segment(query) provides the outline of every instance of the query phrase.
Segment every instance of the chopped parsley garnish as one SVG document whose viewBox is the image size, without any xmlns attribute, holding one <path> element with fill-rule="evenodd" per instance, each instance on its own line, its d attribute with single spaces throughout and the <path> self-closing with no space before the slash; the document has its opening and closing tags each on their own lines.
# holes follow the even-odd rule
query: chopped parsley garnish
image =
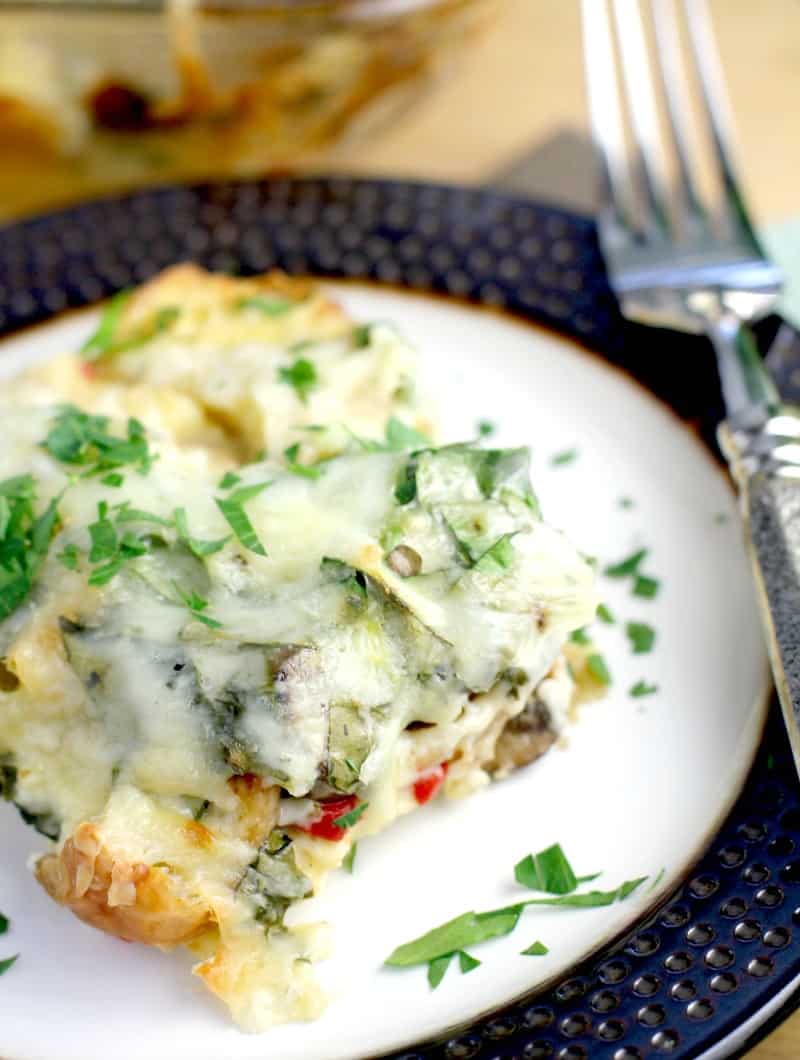
<svg viewBox="0 0 800 1060">
<path fill-rule="evenodd" d="M 618 499 L 618 507 L 624 510 L 630 510 L 635 507 L 635 503 L 632 498 L 627 496 L 623 496 Z"/>
<path fill-rule="evenodd" d="M 513 533 L 501 535 L 475 562 L 473 567 L 478 570 L 490 572 L 497 571 L 506 571 L 512 566 L 515 554 L 512 542 Z"/>
<path fill-rule="evenodd" d="M 98 519 L 88 527 L 91 544 L 88 561 L 96 565 L 89 576 L 88 583 L 93 586 L 103 586 L 109 583 L 120 571 L 127 562 L 146 553 L 149 547 L 148 541 L 127 530 L 120 533 L 118 527 L 110 518 L 108 504 L 103 501 L 98 504 Z M 125 503 L 114 508 L 116 524 L 128 521 L 132 510 Z M 157 517 L 151 517 L 161 522 L 169 523 Z M 147 513 L 135 513 L 143 516 Z"/>
<path fill-rule="evenodd" d="M 542 956 L 550 953 L 548 947 L 540 941 L 537 941 L 521 952 L 521 955 Z"/>
<path fill-rule="evenodd" d="M 66 568 L 73 571 L 77 569 L 79 558 L 79 550 L 75 544 L 67 544 L 62 551 L 56 554 L 56 559 Z"/>
<path fill-rule="evenodd" d="M 354 327 L 351 333 L 351 339 L 353 348 L 358 349 L 365 348 L 370 345 L 371 337 L 372 324 L 362 324 Z"/>
<path fill-rule="evenodd" d="M 614 578 L 622 578 L 630 576 L 636 576 L 640 565 L 648 554 L 648 549 L 641 549 L 634 553 L 630 556 L 617 563 L 606 567 L 604 573 L 608 576 Z"/>
<path fill-rule="evenodd" d="M 403 450 L 408 449 L 417 450 L 431 446 L 431 441 L 428 437 L 413 427 L 402 422 L 395 417 L 391 417 L 386 424 L 385 434 L 386 446 L 392 450 Z"/>
<path fill-rule="evenodd" d="M 581 894 L 575 893 L 538 899 L 529 899 L 513 905 L 480 913 L 468 912 L 395 949 L 383 963 L 395 967 L 409 967 L 451 957 L 456 953 L 490 939 L 510 934 L 515 928 L 524 910 L 530 906 L 582 908 L 604 907 L 628 898 L 648 877 L 641 877 L 628 881 L 611 891 L 592 891 Z"/>
<path fill-rule="evenodd" d="M 229 537 L 216 540 L 205 540 L 192 536 L 189 530 L 187 514 L 184 508 L 177 508 L 173 513 L 175 526 L 180 540 L 184 543 L 195 556 L 202 559 L 221 550 L 230 539 Z"/>
<path fill-rule="evenodd" d="M 369 806 L 369 802 L 363 802 L 358 805 L 348 812 L 334 819 L 333 824 L 342 829 L 348 829 L 356 823 Z"/>
<path fill-rule="evenodd" d="M 638 698 L 651 695 L 658 692 L 658 685 L 654 684 L 648 684 L 645 680 L 641 679 L 629 689 L 629 695 L 635 698 Z"/>
<path fill-rule="evenodd" d="M 455 954 L 451 953 L 435 959 L 429 962 L 428 973 L 428 981 L 432 990 L 437 988 L 444 977 Z"/>
<path fill-rule="evenodd" d="M 230 490 L 241 482 L 241 477 L 233 471 L 227 471 L 218 484 L 218 488 L 224 490 Z"/>
<path fill-rule="evenodd" d="M 645 575 L 637 574 L 635 577 L 633 589 L 633 595 L 649 599 L 654 598 L 658 593 L 660 586 L 659 580 Z"/>
<path fill-rule="evenodd" d="M 86 341 L 81 348 L 80 352 L 82 357 L 88 361 L 96 361 L 111 351 L 114 345 L 114 341 L 119 322 L 126 305 L 133 293 L 132 289 L 125 289 L 114 295 L 104 307 L 99 324 L 95 331 Z"/>
<path fill-rule="evenodd" d="M 106 503 L 102 502 L 98 508 L 98 520 L 88 526 L 91 542 L 91 549 L 89 555 L 90 562 L 94 564 L 112 558 L 118 550 L 119 542 L 116 528 L 107 515 L 108 510 Z"/>
<path fill-rule="evenodd" d="M 302 402 L 307 403 L 309 393 L 316 385 L 318 381 L 317 371 L 313 363 L 307 359 L 302 357 L 295 360 L 292 365 L 279 367 L 278 372 L 278 380 L 293 387 Z"/>
<path fill-rule="evenodd" d="M 0 518 L 2 533 L 0 537 L 0 621 L 8 617 L 28 597 L 48 552 L 50 543 L 58 524 L 58 498 L 52 499 L 40 515 L 35 515 L 36 483 L 32 475 L 21 475 L 0 482 L 0 499 L 2 503 Z"/>
<path fill-rule="evenodd" d="M 356 860 L 358 843 L 354 841 L 347 854 L 343 860 L 342 865 L 348 873 L 352 874 L 354 870 L 355 860 Z"/>
<path fill-rule="evenodd" d="M 14 965 L 20 954 L 16 954 L 11 957 L 1 960 L 0 961 L 0 977 Z"/>
<path fill-rule="evenodd" d="M 114 506 L 115 516 L 115 521 L 118 523 L 139 522 L 150 523 L 170 528 L 173 524 L 172 520 L 163 517 L 143 510 L 130 507 L 130 502 L 124 502 Z"/>
<path fill-rule="evenodd" d="M 188 608 L 193 618 L 202 623 L 210 628 L 215 629 L 221 628 L 222 623 L 204 613 L 209 606 L 209 602 L 201 597 L 193 590 L 188 593 L 183 590 L 178 584 L 173 582 L 175 588 L 180 597 Z"/>
<path fill-rule="evenodd" d="M 101 480 L 102 484 L 109 486 L 111 488 L 120 488 L 124 482 L 124 476 L 116 472 L 111 472 L 103 477 Z"/>
<path fill-rule="evenodd" d="M 318 479 L 321 474 L 321 469 L 314 466 L 300 464 L 297 459 L 300 447 L 299 443 L 295 443 L 283 451 L 286 462 L 287 469 L 294 474 L 311 479 Z"/>
<path fill-rule="evenodd" d="M 591 676 L 602 685 L 611 685 L 611 676 L 604 658 L 600 653 L 595 653 L 588 656 L 586 660 L 586 667 Z"/>
<path fill-rule="evenodd" d="M 551 458 L 550 461 L 551 466 L 563 466 L 574 462 L 578 456 L 578 451 L 573 448 L 572 449 L 564 450 L 554 454 Z"/>
<path fill-rule="evenodd" d="M 60 408 L 42 445 L 55 458 L 63 463 L 84 468 L 83 476 L 108 473 L 124 466 L 132 466 L 143 475 L 149 471 L 153 461 L 147 440 L 144 426 L 135 418 L 128 419 L 126 438 L 119 438 L 108 433 L 109 421 L 107 417 L 90 415 L 71 405 L 65 405 Z"/>
<path fill-rule="evenodd" d="M 274 295 L 254 295 L 239 299 L 236 303 L 236 308 L 241 310 L 246 309 L 254 309 L 265 315 L 273 317 L 284 315 L 292 308 L 293 303 L 287 299 Z"/>
<path fill-rule="evenodd" d="M 569 638 L 571 642 L 581 645 L 588 645 L 591 643 L 591 639 L 585 629 L 578 629 L 571 632 Z"/>
<path fill-rule="evenodd" d="M 458 955 L 460 969 L 463 974 L 466 974 L 480 966 L 481 962 L 465 951 L 461 950 Z"/>
<path fill-rule="evenodd" d="M 485 438 L 489 437 L 495 433 L 497 429 L 495 423 L 484 419 L 482 419 L 477 422 L 476 427 L 477 433 L 480 438 Z"/>
<path fill-rule="evenodd" d="M 630 641 L 632 649 L 634 654 L 648 653 L 652 649 L 655 639 L 656 634 L 654 629 L 646 623 L 634 622 L 629 622 L 626 626 L 626 634 Z"/>
<path fill-rule="evenodd" d="M 607 624 L 613 624 L 615 620 L 613 614 L 606 604 L 602 603 L 598 605 L 596 612 L 598 619 Z"/>
<path fill-rule="evenodd" d="M 244 509 L 244 505 L 269 486 L 271 482 L 264 482 L 254 485 L 241 487 L 224 498 L 215 498 L 218 507 L 243 547 L 261 556 L 266 556 L 267 553 Z"/>
<path fill-rule="evenodd" d="M 9 920 L 4 914 L 0 913 L 0 935 L 5 934 L 9 927 Z"/>
<path fill-rule="evenodd" d="M 537 854 L 529 854 L 515 866 L 514 872 L 516 881 L 529 889 L 559 895 L 568 894 L 576 889 L 578 881 L 570 864 L 559 844 L 555 844 Z"/>
</svg>

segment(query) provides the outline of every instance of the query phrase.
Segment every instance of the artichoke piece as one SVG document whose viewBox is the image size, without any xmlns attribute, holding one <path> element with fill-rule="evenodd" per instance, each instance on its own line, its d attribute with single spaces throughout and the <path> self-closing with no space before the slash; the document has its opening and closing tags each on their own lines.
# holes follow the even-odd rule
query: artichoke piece
<svg viewBox="0 0 800 1060">
<path fill-rule="evenodd" d="M 287 909 L 292 902 L 310 896 L 313 890 L 310 880 L 297 869 L 291 838 L 279 829 L 274 829 L 259 850 L 256 858 L 245 871 L 236 888 L 238 894 L 246 897 L 254 907 L 254 919 L 268 927 L 282 924 Z"/>
</svg>

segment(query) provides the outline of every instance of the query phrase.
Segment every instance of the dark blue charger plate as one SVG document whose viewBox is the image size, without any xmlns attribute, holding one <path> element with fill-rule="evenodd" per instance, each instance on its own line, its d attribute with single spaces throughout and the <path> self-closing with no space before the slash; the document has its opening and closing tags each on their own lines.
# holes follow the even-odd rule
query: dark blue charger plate
<svg viewBox="0 0 800 1060">
<path fill-rule="evenodd" d="M 277 266 L 289 272 L 368 279 L 481 302 L 525 317 L 570 336 L 632 374 L 693 425 L 712 450 L 722 407 L 713 356 L 705 340 L 630 324 L 622 319 L 607 283 L 593 221 L 553 207 L 482 191 L 417 184 L 337 179 L 232 183 L 158 189 L 83 205 L 0 228 L 0 336 L 41 321 L 64 309 L 83 306 L 146 279 L 176 261 L 193 260 L 211 269 L 247 274 Z M 390 1060 L 633 1060 L 664 1055 L 682 1059 L 738 1056 L 797 1004 L 796 988 L 800 988 L 800 789 L 779 712 L 774 704 L 762 744 L 737 804 L 684 885 L 644 922 L 574 970 L 568 979 L 482 1019 L 455 1037 L 424 1043 Z M 791 395 L 791 357 L 775 362 L 787 397 Z M 766 349 L 781 325 L 775 317 L 762 325 L 759 336 Z"/>
</svg>

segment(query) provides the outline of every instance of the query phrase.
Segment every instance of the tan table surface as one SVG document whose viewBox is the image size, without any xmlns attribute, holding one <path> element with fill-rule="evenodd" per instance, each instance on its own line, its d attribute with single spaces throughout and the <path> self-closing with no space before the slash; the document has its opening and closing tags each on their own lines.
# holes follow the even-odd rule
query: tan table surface
<svg viewBox="0 0 800 1060">
<path fill-rule="evenodd" d="M 481 183 L 544 140 L 570 127 L 584 133 L 587 127 L 577 0 L 506 0 L 501 18 L 481 39 L 466 60 L 422 111 L 414 111 L 378 143 L 341 152 L 333 165 L 341 170 Z M 793 0 L 711 0 L 738 130 L 747 189 L 758 220 L 769 221 L 800 212 L 800 137 L 796 120 L 800 95 L 800 3 Z M 747 1060 L 798 1060 L 800 1056 L 800 1011 L 750 1053 Z"/>
</svg>

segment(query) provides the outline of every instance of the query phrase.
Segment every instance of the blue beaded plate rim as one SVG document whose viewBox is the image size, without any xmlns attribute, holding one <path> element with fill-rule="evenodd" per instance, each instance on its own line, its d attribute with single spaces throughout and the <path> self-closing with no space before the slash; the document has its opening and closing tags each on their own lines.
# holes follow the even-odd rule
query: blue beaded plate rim
<svg viewBox="0 0 800 1060">
<path fill-rule="evenodd" d="M 483 190 L 417 183 L 336 178 L 232 182 L 157 188 L 71 207 L 0 228 L 0 336 L 96 301 L 126 286 L 143 282 L 171 263 L 190 259 L 212 269 L 247 274 L 278 267 L 290 272 L 376 281 L 469 300 L 509 312 L 567 335 L 633 375 L 696 429 L 712 450 L 722 406 L 713 358 L 704 339 L 639 326 L 623 321 L 607 281 L 592 220 L 555 207 Z M 800 978 L 800 787 L 778 708 L 773 704 L 761 747 L 737 803 L 684 884 L 632 929 L 574 968 L 569 977 L 479 1019 L 453 1036 L 382 1056 L 383 1060 L 641 1060 L 647 1057 L 724 1057 L 749 1046 L 799 1002 L 792 985 Z M 792 382 L 794 336 L 774 317 L 759 327 L 759 339 L 766 350 L 780 331 L 785 354 L 771 365 L 787 398 L 798 400 Z"/>
</svg>

